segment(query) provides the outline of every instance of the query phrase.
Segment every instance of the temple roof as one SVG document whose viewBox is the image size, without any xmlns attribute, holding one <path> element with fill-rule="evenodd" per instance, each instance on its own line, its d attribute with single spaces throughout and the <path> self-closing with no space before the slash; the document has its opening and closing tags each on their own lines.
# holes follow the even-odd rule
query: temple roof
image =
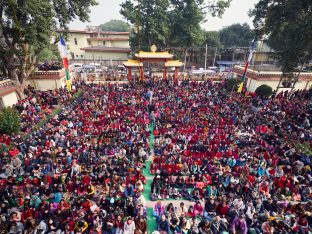
<svg viewBox="0 0 312 234">
<path fill-rule="evenodd" d="M 165 65 L 167 67 L 180 67 L 184 65 L 185 64 L 178 60 L 170 60 L 166 62 Z"/>
<path fill-rule="evenodd" d="M 149 52 L 139 51 L 139 53 L 136 53 L 135 56 L 136 58 L 143 59 L 170 59 L 174 56 L 168 52 Z"/>
<path fill-rule="evenodd" d="M 123 63 L 124 66 L 127 67 L 143 67 L 143 63 L 137 60 L 128 60 L 128 61 Z"/>
</svg>

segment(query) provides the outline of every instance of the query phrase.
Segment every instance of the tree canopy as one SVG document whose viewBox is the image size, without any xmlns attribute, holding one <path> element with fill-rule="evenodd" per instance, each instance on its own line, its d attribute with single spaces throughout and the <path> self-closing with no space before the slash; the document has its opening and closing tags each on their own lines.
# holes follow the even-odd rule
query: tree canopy
<svg viewBox="0 0 312 234">
<path fill-rule="evenodd" d="M 101 30 L 106 31 L 123 32 L 130 32 L 131 29 L 129 25 L 125 22 L 121 20 L 114 20 L 114 19 L 100 25 Z"/>
<path fill-rule="evenodd" d="M 251 29 L 247 23 L 243 24 L 234 24 L 224 28 L 223 29 L 219 31 L 220 36 L 220 40 L 222 44 L 225 48 L 232 47 L 248 47 L 253 39 L 255 34 L 254 33 Z"/>
<path fill-rule="evenodd" d="M 57 62 L 61 61 L 62 58 L 61 58 L 57 45 L 53 43 L 51 43 L 41 50 L 37 56 L 37 60 L 38 62 L 42 62 L 59 61 Z"/>
<path fill-rule="evenodd" d="M 0 113 L 0 134 L 9 134 L 16 133 L 20 131 L 20 119 L 18 114 L 16 110 L 10 107 L 5 107 L 7 108 L 2 109 Z"/>
<path fill-rule="evenodd" d="M 1 66 L 4 74 L 17 83 L 22 84 L 34 70 L 38 54 L 46 47 L 50 44 L 52 33 L 58 30 L 66 30 L 69 22 L 76 18 L 84 22 L 89 19 L 90 7 L 97 4 L 95 0 L 74 1 L 72 0 L 29 0 L 25 1 L 19 0 L 3 0 L 0 6 L 0 56 Z"/>
<path fill-rule="evenodd" d="M 168 41 L 169 31 L 168 25 L 169 21 L 168 9 L 170 4 L 168 0 L 142 0 L 140 6 L 135 4 L 136 1 L 131 0 L 127 0 L 121 4 L 121 8 L 120 13 L 125 17 L 128 22 L 134 26 L 134 31 L 132 34 L 131 43 L 134 48 L 139 45 L 148 46 L 153 44 L 157 44 L 158 46 L 162 46 L 166 45 Z"/>
<path fill-rule="evenodd" d="M 272 95 L 273 91 L 271 86 L 264 84 L 262 85 L 261 85 L 258 87 L 257 88 L 255 91 L 255 92 L 259 97 L 264 98 L 268 98 Z"/>
<path fill-rule="evenodd" d="M 200 25 L 205 19 L 205 15 L 209 13 L 215 16 L 221 16 L 224 12 L 225 8 L 229 7 L 231 0 L 219 0 L 215 1 L 195 0 L 142 0 L 140 5 L 137 4 L 135 0 L 127 0 L 121 4 L 121 10 L 120 12 L 130 24 L 134 26 L 135 29 L 132 35 L 131 43 L 134 48 L 139 44 L 146 47 L 155 44 L 161 47 L 179 46 L 184 47 L 199 45 L 203 44 L 205 40 L 205 34 Z"/>
<path fill-rule="evenodd" d="M 217 48 L 221 47 L 220 35 L 218 31 L 205 31 L 205 44 L 209 45 L 210 46 L 217 47 Z"/>
<path fill-rule="evenodd" d="M 257 34 L 261 36 L 267 36 L 267 42 L 270 47 L 275 50 L 278 61 L 282 68 L 282 71 L 286 73 L 295 71 L 298 64 L 308 63 L 312 58 L 312 24 L 311 26 L 312 18 L 312 0 L 299 0 L 301 1 L 293 0 L 282 1 L 276 0 L 260 0 L 256 5 L 254 10 L 251 11 L 250 15 L 254 17 L 253 21 Z"/>
<path fill-rule="evenodd" d="M 170 20 L 168 25 L 170 32 L 170 37 L 172 46 L 180 46 L 182 45 L 188 47 L 202 44 L 205 38 L 204 36 L 204 32 L 201 28 L 200 23 L 205 19 L 205 13 L 202 9 L 203 4 L 204 0 L 182 1 L 174 0 L 176 1 L 171 1 L 174 6 L 173 10 L 169 12 L 169 18 Z"/>
</svg>

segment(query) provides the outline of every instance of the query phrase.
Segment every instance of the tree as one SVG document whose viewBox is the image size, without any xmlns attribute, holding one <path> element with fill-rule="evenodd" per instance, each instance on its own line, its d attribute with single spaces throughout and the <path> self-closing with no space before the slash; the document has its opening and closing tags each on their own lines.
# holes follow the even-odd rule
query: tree
<svg viewBox="0 0 312 234">
<path fill-rule="evenodd" d="M 111 20 L 105 23 L 100 25 L 100 28 L 104 31 L 124 32 L 130 32 L 131 29 L 129 25 L 125 22 L 121 20 Z"/>
<path fill-rule="evenodd" d="M 257 88 L 255 91 L 255 92 L 259 97 L 264 98 L 268 98 L 272 95 L 273 91 L 272 92 L 272 87 L 265 84 L 262 85 L 258 87 Z"/>
<path fill-rule="evenodd" d="M 18 84 L 23 84 L 30 74 L 34 71 L 38 55 L 46 46 L 50 44 L 51 37 L 56 30 L 66 30 L 70 21 L 77 18 L 84 22 L 88 20 L 89 8 L 97 4 L 95 0 L 74 1 L 70 0 L 29 0 L 25 1 L 21 0 L 2 0 L 0 7 L 0 59 L 5 75 L 7 76 Z"/>
<path fill-rule="evenodd" d="M 299 0 L 301 1 L 293 0 L 282 1 L 276 0 L 260 0 L 256 5 L 254 10 L 250 11 L 250 16 L 254 17 L 253 23 L 258 36 L 267 36 L 267 43 L 275 52 L 280 65 L 284 73 L 293 73 L 299 64 L 302 65 L 309 62 L 312 58 L 312 29 L 311 25 L 312 19 L 312 0 Z"/>
<path fill-rule="evenodd" d="M 238 79 L 237 79 L 231 78 L 233 79 L 227 79 L 225 83 L 225 86 L 226 90 L 230 92 L 236 89 L 237 91 L 238 85 L 242 82 Z"/>
<path fill-rule="evenodd" d="M 61 57 L 57 46 L 56 44 L 50 44 L 46 46 L 48 47 L 43 48 L 39 53 L 37 57 L 37 61 L 40 62 L 46 62 L 55 61 L 59 62 L 61 61 Z"/>
<path fill-rule="evenodd" d="M 204 35 L 204 31 L 202 30 L 200 25 L 203 21 L 205 17 L 205 12 L 202 10 L 204 1 L 202 0 L 170 0 L 173 6 L 173 10 L 169 12 L 170 25 L 169 23 L 171 46 L 179 46 L 192 47 L 203 44 L 205 38 Z"/>
<path fill-rule="evenodd" d="M 255 35 L 253 31 L 252 31 L 247 23 L 243 24 L 234 24 L 223 29 L 219 31 L 220 36 L 220 40 L 222 44 L 225 48 L 232 47 L 249 47 L 249 46 Z"/>
<path fill-rule="evenodd" d="M 221 46 L 220 35 L 218 31 L 205 31 L 205 44 L 206 44 L 210 46 L 220 48 Z"/>
<path fill-rule="evenodd" d="M 14 109 L 10 107 L 5 107 L 0 113 L 0 134 L 9 134 L 16 133 L 20 131 L 20 119 L 18 113 Z"/>
<path fill-rule="evenodd" d="M 204 33 L 200 26 L 200 25 L 204 20 L 207 12 L 220 16 L 223 14 L 225 8 L 229 6 L 231 0 L 220 0 L 212 1 L 196 0 L 142 0 L 139 6 L 135 0 L 127 0 L 121 4 L 121 10 L 120 12 L 131 25 L 135 28 L 132 34 L 131 43 L 135 50 L 138 45 L 148 46 L 155 44 L 159 47 L 188 47 L 197 45 L 201 46 L 205 39 Z"/>
<path fill-rule="evenodd" d="M 132 47 L 137 47 L 138 45 L 142 45 L 148 47 L 155 43 L 158 46 L 163 46 L 167 44 L 169 31 L 168 24 L 168 16 L 169 0 L 142 0 L 140 5 L 135 5 L 133 0 L 128 0 L 121 4 L 121 8 L 120 13 L 125 17 L 127 21 L 135 27 L 135 28 L 132 34 L 131 43 Z"/>
</svg>

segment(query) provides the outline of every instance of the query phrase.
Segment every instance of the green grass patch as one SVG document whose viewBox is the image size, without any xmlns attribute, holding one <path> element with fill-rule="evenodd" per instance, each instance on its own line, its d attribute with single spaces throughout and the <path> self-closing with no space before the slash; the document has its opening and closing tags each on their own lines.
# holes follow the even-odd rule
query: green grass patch
<svg viewBox="0 0 312 234">
<path fill-rule="evenodd" d="M 144 190 L 143 195 L 146 200 L 147 201 L 151 201 L 150 196 L 151 192 L 151 188 L 152 180 L 150 179 L 148 180 L 147 180 L 145 185 L 144 186 Z"/>
<path fill-rule="evenodd" d="M 145 163 L 146 167 L 146 168 L 143 169 L 143 174 L 145 177 L 150 176 L 154 176 L 154 175 L 150 173 L 150 169 L 151 161 L 146 161 L 146 165 Z"/>
<path fill-rule="evenodd" d="M 154 150 L 154 138 L 155 140 L 154 132 L 154 127 L 151 125 L 147 126 L 149 127 L 150 133 L 149 146 L 150 144 L 151 151 Z"/>
<path fill-rule="evenodd" d="M 148 232 L 149 234 L 153 232 L 153 231 L 157 229 L 157 225 L 156 220 L 157 219 L 153 218 L 153 208 L 148 208 L 147 211 L 147 218 Z"/>
<path fill-rule="evenodd" d="M 312 149 L 309 143 L 310 142 L 303 142 L 305 143 L 300 144 L 302 143 L 297 143 L 295 146 L 296 151 L 297 151 L 305 155 L 312 156 Z"/>
</svg>

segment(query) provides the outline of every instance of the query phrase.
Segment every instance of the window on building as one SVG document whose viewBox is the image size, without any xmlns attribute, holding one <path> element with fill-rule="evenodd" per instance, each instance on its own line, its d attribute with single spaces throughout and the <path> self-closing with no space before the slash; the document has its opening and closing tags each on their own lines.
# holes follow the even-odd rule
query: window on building
<svg viewBox="0 0 312 234">
<path fill-rule="evenodd" d="M 83 58 L 83 55 L 81 55 L 81 58 Z"/>
<path fill-rule="evenodd" d="M 105 45 L 105 41 L 103 41 L 103 45 Z"/>
<path fill-rule="evenodd" d="M 76 46 L 78 44 L 77 39 L 78 38 L 74 38 L 74 42 Z"/>
<path fill-rule="evenodd" d="M 77 58 L 80 56 L 76 55 Z"/>
<path fill-rule="evenodd" d="M 88 45 L 90 46 L 91 45 L 91 41 L 89 39 L 88 41 Z"/>
</svg>

